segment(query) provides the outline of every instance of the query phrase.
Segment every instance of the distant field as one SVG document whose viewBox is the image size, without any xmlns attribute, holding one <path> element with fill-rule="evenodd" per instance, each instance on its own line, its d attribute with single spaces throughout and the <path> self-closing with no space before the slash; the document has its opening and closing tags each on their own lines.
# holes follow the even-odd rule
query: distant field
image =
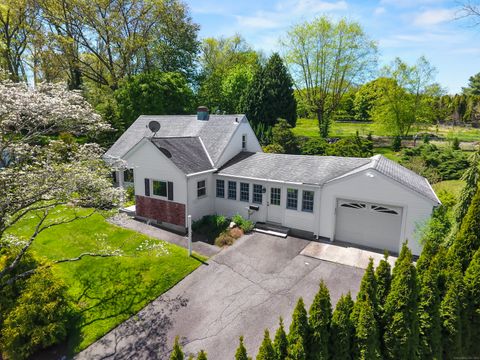
<svg viewBox="0 0 480 360">
<path fill-rule="evenodd" d="M 480 141 L 480 129 L 460 127 L 446 126 L 441 125 L 439 126 L 421 127 L 415 128 L 412 132 L 412 134 L 416 132 L 428 132 L 448 139 L 452 139 L 456 137 L 461 141 L 467 142 Z M 355 135 L 357 131 L 361 136 L 366 136 L 370 133 L 377 136 L 392 136 L 383 130 L 378 128 L 374 123 L 344 123 L 334 122 L 331 127 L 330 136 L 333 137 L 345 137 Z M 297 124 L 293 131 L 295 135 L 300 136 L 319 137 L 318 124 L 316 119 L 298 119 Z"/>
</svg>

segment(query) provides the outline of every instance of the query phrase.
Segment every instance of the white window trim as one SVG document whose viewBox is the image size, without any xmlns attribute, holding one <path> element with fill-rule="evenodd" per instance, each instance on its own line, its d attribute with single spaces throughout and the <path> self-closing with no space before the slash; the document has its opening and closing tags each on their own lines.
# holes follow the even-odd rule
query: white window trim
<svg viewBox="0 0 480 360">
<path fill-rule="evenodd" d="M 168 182 L 167 180 L 151 179 L 150 180 L 150 197 L 156 198 L 169 201 L 168 200 Z M 155 181 L 160 182 L 164 182 L 166 185 L 166 196 L 162 196 L 154 194 L 154 186 L 153 184 Z"/>
<path fill-rule="evenodd" d="M 312 190 L 302 190 L 302 196 L 301 211 L 304 212 L 308 213 L 312 213 L 314 212 L 315 202 L 315 192 Z M 311 201 L 312 205 L 312 209 L 310 210 L 306 210 L 304 207 L 304 200 L 305 192 L 308 192 L 312 193 L 312 199 Z"/>
<path fill-rule="evenodd" d="M 299 193 L 298 189 L 292 188 L 287 188 L 286 195 L 286 202 L 285 206 L 286 210 L 297 211 L 298 211 L 299 199 Z M 294 190 L 294 192 L 296 195 L 296 206 L 295 208 L 291 207 L 289 207 L 289 204 L 288 199 L 289 201 L 288 195 L 289 191 L 287 190 Z"/>
<path fill-rule="evenodd" d="M 207 197 L 208 194 L 207 189 L 207 180 L 205 179 L 200 179 L 196 181 L 197 187 L 196 185 L 197 198 L 199 199 Z M 204 186 L 205 192 L 205 194 L 200 196 L 198 194 L 198 183 L 202 181 L 206 182 L 205 183 L 205 188 Z"/>
<path fill-rule="evenodd" d="M 216 179 L 215 184 L 215 197 L 221 199 L 225 199 L 226 195 L 226 188 L 225 183 L 227 182 L 223 179 Z M 218 196 L 218 181 L 222 181 L 223 183 L 223 196 Z"/>
<path fill-rule="evenodd" d="M 242 142 L 242 151 L 246 151 L 247 150 L 248 142 L 247 140 L 248 138 L 246 133 L 243 133 L 242 136 L 241 140 Z M 244 145 L 245 142 L 245 147 Z"/>
</svg>

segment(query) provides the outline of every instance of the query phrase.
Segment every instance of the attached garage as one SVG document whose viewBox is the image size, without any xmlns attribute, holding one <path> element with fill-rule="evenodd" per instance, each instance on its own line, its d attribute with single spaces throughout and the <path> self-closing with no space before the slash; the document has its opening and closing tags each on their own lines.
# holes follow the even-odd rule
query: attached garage
<svg viewBox="0 0 480 360">
<path fill-rule="evenodd" d="M 350 200 L 338 200 L 336 211 L 335 240 L 352 243 L 362 246 L 383 250 L 387 250 L 394 253 L 398 252 L 401 234 L 403 208 L 388 205 Z"/>
</svg>

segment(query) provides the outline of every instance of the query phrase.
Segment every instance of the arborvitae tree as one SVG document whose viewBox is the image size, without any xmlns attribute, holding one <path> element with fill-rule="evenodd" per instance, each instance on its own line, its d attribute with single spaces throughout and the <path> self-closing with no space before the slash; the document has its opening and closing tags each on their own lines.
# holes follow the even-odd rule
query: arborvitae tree
<svg viewBox="0 0 480 360">
<path fill-rule="evenodd" d="M 351 315 L 354 305 L 354 303 L 349 292 L 347 295 L 342 295 L 337 303 L 332 316 L 330 337 L 331 341 L 331 359 L 352 359 L 353 343 L 353 338 L 355 330 L 351 319 Z"/>
<path fill-rule="evenodd" d="M 236 351 L 235 356 L 235 360 L 249 360 L 247 353 L 247 351 L 243 343 L 243 336 L 240 336 L 239 341 L 239 345 Z"/>
<path fill-rule="evenodd" d="M 319 290 L 315 296 L 309 311 L 309 327 L 310 333 L 308 345 L 308 352 L 311 359 L 328 359 L 329 357 L 330 327 L 332 315 L 332 309 L 329 291 L 323 280 L 320 283 Z"/>
<path fill-rule="evenodd" d="M 183 360 L 184 358 L 184 354 L 179 343 L 179 337 L 177 336 L 176 335 L 173 348 L 170 356 L 170 360 Z"/>
<path fill-rule="evenodd" d="M 307 356 L 302 340 L 299 337 L 296 342 L 292 344 L 289 345 L 288 354 L 287 360 L 306 360 Z"/>
<path fill-rule="evenodd" d="M 477 249 L 480 248 L 480 187 L 477 186 L 476 192 L 472 200 L 465 217 L 462 222 L 460 229 L 449 251 L 449 257 L 452 263 L 459 260 L 462 266 L 462 271 L 466 270 Z"/>
<path fill-rule="evenodd" d="M 439 258 L 435 257 L 431 262 L 429 267 L 422 275 L 420 279 L 420 286 L 418 315 L 419 325 L 419 344 L 417 353 L 419 359 L 442 359 L 441 336 L 440 305 L 441 300 L 440 296 L 439 281 L 439 276 L 441 271 Z"/>
<path fill-rule="evenodd" d="M 380 359 L 381 357 L 380 345 L 378 329 L 374 311 L 373 304 L 370 300 L 368 294 L 365 297 L 358 300 L 355 305 L 359 310 L 359 314 L 355 326 L 354 346 L 353 357 L 355 359 L 360 359 L 364 360 L 371 359 Z"/>
<path fill-rule="evenodd" d="M 198 355 L 197 360 L 207 360 L 207 355 L 205 351 L 203 350 L 201 350 Z"/>
<path fill-rule="evenodd" d="M 368 296 L 372 304 L 376 318 L 378 318 L 377 293 L 377 286 L 374 268 L 373 261 L 370 257 L 369 263 L 365 272 L 362 279 L 359 291 L 357 295 L 356 302 L 353 310 L 352 317 L 353 322 L 356 323 L 360 312 L 360 302 Z"/>
<path fill-rule="evenodd" d="M 258 355 L 257 355 L 256 359 L 259 360 L 276 360 L 276 354 L 271 341 L 270 336 L 268 329 L 265 329 L 264 336 L 264 338 L 259 349 Z"/>
<path fill-rule="evenodd" d="M 301 342 L 303 349 L 306 349 L 307 342 L 309 335 L 309 327 L 307 313 L 303 300 L 304 299 L 300 297 L 297 303 L 292 316 L 292 321 L 289 329 L 289 333 L 287 337 L 289 345 L 289 348 L 296 345 L 299 339 Z M 290 354 L 290 348 L 289 351 Z"/>
<path fill-rule="evenodd" d="M 449 270 L 449 277 L 447 283 L 447 291 L 440 305 L 440 314 L 442 326 L 442 339 L 443 357 L 447 359 L 452 359 L 461 355 L 462 353 L 462 331 L 463 321 L 462 317 L 464 309 L 464 290 L 462 273 L 460 263 L 456 262 Z"/>
<path fill-rule="evenodd" d="M 390 290 L 391 282 L 391 266 L 387 259 L 389 258 L 387 252 L 384 256 L 384 259 L 381 260 L 375 271 L 375 277 L 377 288 L 377 302 L 379 307 L 383 308 L 385 304 L 386 299 Z"/>
<path fill-rule="evenodd" d="M 288 343 L 287 336 L 285 332 L 283 323 L 283 319 L 280 317 L 279 323 L 279 327 L 276 332 L 273 345 L 276 355 L 276 359 L 279 360 L 285 360 L 287 356 Z"/>
<path fill-rule="evenodd" d="M 418 305 L 418 288 L 415 267 L 412 262 L 412 254 L 405 243 L 393 269 L 391 288 L 386 300 L 384 311 L 384 321 L 385 327 L 383 337 L 383 342 L 385 349 L 383 356 L 387 359 L 406 360 L 415 358 L 419 340 L 417 311 Z"/>
<path fill-rule="evenodd" d="M 464 276 L 464 282 L 466 297 L 466 321 L 468 325 L 468 339 L 466 351 L 467 355 L 471 356 L 480 354 L 480 274 L 480 248 L 475 254 Z"/>
<path fill-rule="evenodd" d="M 248 119 L 255 123 L 263 123 L 269 126 L 274 126 L 278 118 L 284 118 L 293 127 L 295 127 L 296 121 L 296 101 L 294 97 L 293 84 L 287 69 L 279 55 L 275 52 L 269 59 L 264 67 L 257 70 L 247 92 L 245 103 L 245 112 Z"/>
</svg>

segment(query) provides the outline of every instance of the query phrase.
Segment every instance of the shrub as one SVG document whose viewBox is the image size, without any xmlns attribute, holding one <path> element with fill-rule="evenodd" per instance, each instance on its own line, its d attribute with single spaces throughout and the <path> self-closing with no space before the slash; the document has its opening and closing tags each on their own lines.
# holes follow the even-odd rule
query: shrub
<svg viewBox="0 0 480 360">
<path fill-rule="evenodd" d="M 270 144 L 264 147 L 263 146 L 263 151 L 267 153 L 277 153 L 281 154 L 285 153 L 285 149 L 279 144 Z"/>
<path fill-rule="evenodd" d="M 396 152 L 400 151 L 401 147 L 401 137 L 398 135 L 394 137 L 392 144 L 392 150 Z"/>
<path fill-rule="evenodd" d="M 456 136 L 452 141 L 452 150 L 460 150 L 460 142 L 458 138 Z"/>
<path fill-rule="evenodd" d="M 225 232 L 221 234 L 215 239 L 215 245 L 220 247 L 229 246 L 233 244 L 235 240 L 228 232 Z"/>
<path fill-rule="evenodd" d="M 245 233 L 247 233 L 253 230 L 254 225 L 252 221 L 244 219 L 240 214 L 237 214 L 232 217 L 232 221 Z"/>
<path fill-rule="evenodd" d="M 327 151 L 328 144 L 327 143 L 324 139 L 316 138 L 308 138 L 301 146 L 301 153 L 305 155 L 325 155 Z"/>
<path fill-rule="evenodd" d="M 129 203 L 134 201 L 135 199 L 135 191 L 134 186 L 128 186 L 126 189 L 125 194 L 126 192 L 126 201 L 129 202 Z"/>
<path fill-rule="evenodd" d="M 18 298 L 12 311 L 6 316 L 1 333 L 0 344 L 3 355 L 11 359 L 26 359 L 36 351 L 56 344 L 65 339 L 71 315 L 71 309 L 66 298 L 66 288 L 61 280 L 55 277 L 50 269 L 45 269 L 36 272 L 26 281 L 24 289 Z"/>
<path fill-rule="evenodd" d="M 235 238 L 233 239 L 237 239 L 239 238 L 244 234 L 242 230 L 242 229 L 238 228 L 238 227 L 230 229 L 229 233 L 231 237 Z"/>
<path fill-rule="evenodd" d="M 215 215 L 207 215 L 196 221 L 192 225 L 192 230 L 197 233 L 206 236 L 208 239 L 213 241 L 216 238 L 228 228 L 229 222 L 225 216 L 219 215 L 213 214 Z"/>
</svg>

